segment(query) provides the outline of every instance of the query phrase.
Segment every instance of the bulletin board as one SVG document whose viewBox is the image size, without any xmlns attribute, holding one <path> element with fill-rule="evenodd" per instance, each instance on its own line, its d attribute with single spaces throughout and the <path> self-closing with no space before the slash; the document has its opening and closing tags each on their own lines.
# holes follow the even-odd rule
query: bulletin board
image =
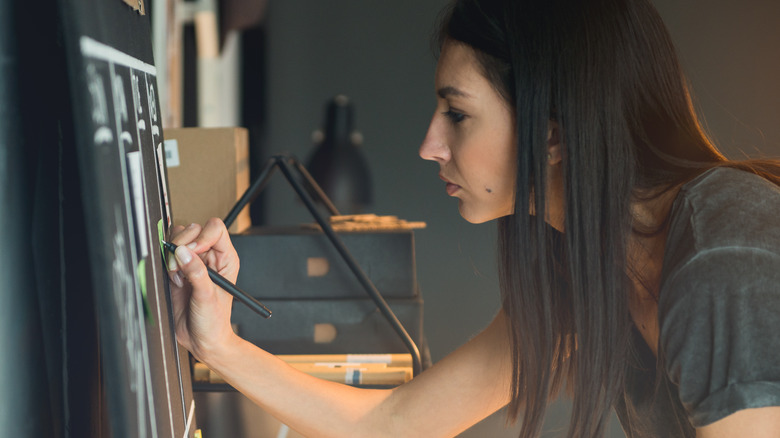
<svg viewBox="0 0 780 438">
<path fill-rule="evenodd" d="M 58 5 L 62 19 L 62 32 L 67 62 L 81 190 L 87 236 L 86 243 L 99 332 L 101 371 L 112 437 L 194 437 L 195 424 L 188 355 L 175 341 L 167 279 L 161 243 L 171 219 L 167 201 L 162 129 L 151 39 L 151 21 L 144 0 L 59 0 Z"/>
</svg>

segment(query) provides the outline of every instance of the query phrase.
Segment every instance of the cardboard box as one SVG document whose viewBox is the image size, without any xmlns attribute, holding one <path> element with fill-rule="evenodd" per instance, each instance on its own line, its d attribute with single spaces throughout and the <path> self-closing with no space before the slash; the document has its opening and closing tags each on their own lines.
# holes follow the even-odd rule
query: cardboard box
<svg viewBox="0 0 780 438">
<path fill-rule="evenodd" d="M 172 214 L 175 224 L 184 226 L 194 223 L 202 224 L 212 217 L 224 218 L 249 186 L 249 157 L 248 132 L 245 128 L 235 127 L 226 128 L 182 128 L 165 130 L 165 149 Z M 246 208 L 238 217 L 229 230 L 235 233 L 240 232 L 252 226 L 249 212 Z"/>
<path fill-rule="evenodd" d="M 365 298 L 370 297 L 326 235 L 318 229 L 298 227 L 254 227 L 240 234 L 230 235 L 241 262 L 237 285 L 251 294 L 255 290 L 260 299 L 330 299 Z M 345 246 L 384 298 L 412 298 L 418 296 L 415 263 L 414 235 L 412 230 L 352 232 L 336 232 Z"/>
</svg>

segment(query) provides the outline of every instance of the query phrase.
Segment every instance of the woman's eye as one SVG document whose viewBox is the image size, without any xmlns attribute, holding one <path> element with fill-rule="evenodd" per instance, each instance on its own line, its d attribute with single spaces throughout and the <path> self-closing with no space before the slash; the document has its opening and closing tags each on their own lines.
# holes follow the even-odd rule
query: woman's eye
<svg viewBox="0 0 780 438">
<path fill-rule="evenodd" d="M 462 122 L 466 117 L 465 115 L 452 109 L 449 109 L 441 114 L 445 115 L 452 122 L 456 124 Z"/>
</svg>

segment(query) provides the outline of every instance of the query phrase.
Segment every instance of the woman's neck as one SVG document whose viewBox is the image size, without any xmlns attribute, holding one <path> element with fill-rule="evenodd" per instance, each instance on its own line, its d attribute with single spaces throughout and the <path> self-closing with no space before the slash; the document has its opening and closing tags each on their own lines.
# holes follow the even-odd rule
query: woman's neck
<svg viewBox="0 0 780 438">
<path fill-rule="evenodd" d="M 658 303 L 668 228 L 670 210 L 680 188 L 675 188 L 651 197 L 638 196 L 641 201 L 635 201 L 631 207 L 635 231 L 629 236 L 627 251 L 627 273 L 632 282 L 632 287 L 629 293 L 629 310 L 633 321 L 652 351 L 657 354 L 659 330 L 657 317 Z"/>
<path fill-rule="evenodd" d="M 627 259 L 628 272 L 632 279 L 646 285 L 646 289 L 657 289 L 660 278 L 669 223 L 671 209 L 680 187 L 676 187 L 660 192 L 656 192 L 649 196 L 645 193 L 639 191 L 630 207 L 633 220 L 632 227 L 634 231 L 628 238 Z"/>
</svg>

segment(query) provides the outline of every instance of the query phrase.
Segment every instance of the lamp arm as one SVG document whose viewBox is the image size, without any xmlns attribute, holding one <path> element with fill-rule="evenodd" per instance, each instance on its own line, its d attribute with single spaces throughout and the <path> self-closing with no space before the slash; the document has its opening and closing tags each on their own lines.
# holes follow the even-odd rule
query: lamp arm
<svg viewBox="0 0 780 438">
<path fill-rule="evenodd" d="M 278 158 L 275 156 L 267 160 L 260 174 L 250 186 L 242 195 L 223 221 L 226 227 L 229 228 L 244 208 L 254 200 L 265 187 L 276 167 Z"/>
<path fill-rule="evenodd" d="M 296 170 L 302 175 L 308 186 L 317 196 L 317 197 L 329 211 L 331 215 L 340 215 L 339 211 L 308 171 L 299 161 L 293 158 L 289 158 L 289 162 L 293 165 Z"/>
</svg>

